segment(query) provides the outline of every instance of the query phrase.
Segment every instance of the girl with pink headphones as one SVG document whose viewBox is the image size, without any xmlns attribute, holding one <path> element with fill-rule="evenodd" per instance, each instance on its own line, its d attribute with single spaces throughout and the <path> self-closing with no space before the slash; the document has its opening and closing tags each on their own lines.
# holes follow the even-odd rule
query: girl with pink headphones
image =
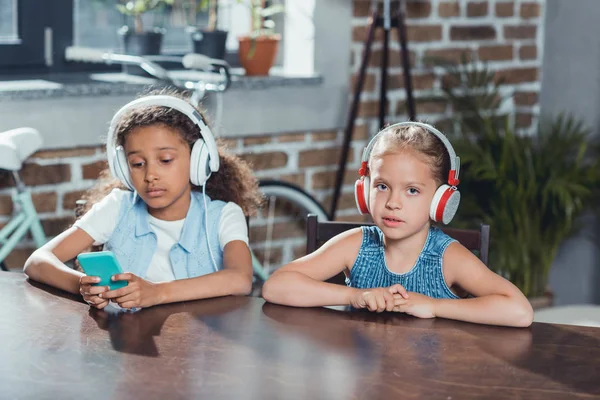
<svg viewBox="0 0 600 400">
<path fill-rule="evenodd" d="M 110 171 L 119 181 L 119 186 L 104 197 L 70 228 L 33 253 L 26 263 L 25 273 L 31 278 L 82 296 L 91 306 L 102 309 L 111 301 L 126 309 L 149 307 L 158 304 L 235 294 L 244 295 L 250 293 L 252 282 L 252 268 L 245 215 L 252 215 L 261 201 L 257 181 L 244 161 L 219 147 L 201 113 L 184 98 L 168 91 L 142 97 L 125 105 L 114 115 L 108 132 L 107 155 Z M 110 290 L 110 286 L 96 286 L 100 279 L 69 268 L 64 264 L 94 244 L 112 252 L 124 272 L 113 276 L 113 281 L 127 281 L 126 287 Z"/>
<path fill-rule="evenodd" d="M 331 239 L 315 252 L 299 259 L 277 270 L 263 287 L 263 296 L 267 301 L 294 306 L 348 305 L 376 312 L 389 311 L 403 312 L 421 318 L 440 317 L 485 324 L 529 327 L 533 318 L 532 308 L 525 296 L 510 282 L 491 271 L 472 253 L 432 224 L 436 222 L 446 224 L 451 221 L 458 208 L 460 196 L 457 186 L 459 182 L 459 159 L 447 138 L 431 125 L 417 122 L 405 122 L 386 127 L 373 138 L 363 152 L 359 179 L 356 183 L 355 195 L 358 209 L 363 214 L 370 214 L 375 224 L 347 231 Z M 343 271 L 347 277 L 347 287 L 323 282 Z"/>
</svg>

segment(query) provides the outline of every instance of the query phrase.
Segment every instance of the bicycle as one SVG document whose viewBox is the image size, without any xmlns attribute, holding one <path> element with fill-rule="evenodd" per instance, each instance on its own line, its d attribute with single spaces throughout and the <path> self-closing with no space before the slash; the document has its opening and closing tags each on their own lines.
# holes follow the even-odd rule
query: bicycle
<svg viewBox="0 0 600 400">
<path fill-rule="evenodd" d="M 38 131 L 32 128 L 19 128 L 0 133 L 0 171 L 11 173 L 15 182 L 16 189 L 12 196 L 12 202 L 17 211 L 0 231 L 0 270 L 9 271 L 4 262 L 4 260 L 29 230 L 37 248 L 46 243 L 46 238 L 38 215 L 32 200 L 31 193 L 21 179 L 19 173 L 25 160 L 42 147 L 42 138 Z"/>
<path fill-rule="evenodd" d="M 269 179 L 259 181 L 259 188 L 267 201 L 262 213 L 249 221 L 249 228 L 255 233 L 250 236 L 254 275 L 259 280 L 264 282 L 272 271 L 271 265 L 275 264 L 282 265 L 297 257 L 298 250 L 306 240 L 305 226 L 308 214 L 316 214 L 322 222 L 328 220 L 327 213 L 317 200 L 301 188 L 288 182 Z M 148 56 L 135 56 L 113 53 L 89 48 L 68 47 L 65 54 L 66 61 L 113 64 L 114 63 L 139 66 L 151 76 L 160 82 L 182 89 L 191 91 L 191 101 L 195 106 L 209 93 L 214 93 L 217 97 L 214 126 L 219 126 L 222 113 L 222 94 L 230 87 L 231 77 L 228 64 L 221 60 L 215 60 L 199 54 L 188 54 L 182 57 Z M 197 80 L 189 79 L 184 74 L 167 70 L 160 65 L 162 61 L 179 62 L 188 70 L 192 69 L 210 73 Z M 264 233 L 259 239 L 257 232 Z M 301 249 L 304 253 L 305 246 Z"/>
</svg>

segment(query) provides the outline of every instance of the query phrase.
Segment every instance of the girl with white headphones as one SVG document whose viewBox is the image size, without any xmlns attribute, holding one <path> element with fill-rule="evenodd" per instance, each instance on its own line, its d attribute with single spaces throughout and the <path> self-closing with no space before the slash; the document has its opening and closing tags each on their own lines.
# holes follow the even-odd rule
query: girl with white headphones
<svg viewBox="0 0 600 400">
<path fill-rule="evenodd" d="M 31 278 L 83 296 L 92 307 L 103 308 L 111 301 L 124 308 L 141 308 L 159 304 L 234 294 L 241 295 L 250 293 L 252 281 L 252 269 L 245 214 L 251 215 L 260 204 L 261 198 L 256 180 L 243 160 L 219 148 L 201 113 L 184 98 L 173 92 L 161 92 L 131 101 L 116 112 L 110 124 L 106 148 L 110 171 L 120 182 L 122 187 L 113 190 L 94 206 L 69 229 L 35 252 L 26 263 L 25 273 Z M 93 286 L 99 279 L 68 268 L 63 264 L 94 244 L 114 253 L 124 273 L 113 276 L 114 281 L 127 281 L 127 286 L 112 291 L 106 286 Z"/>
<path fill-rule="evenodd" d="M 532 308 L 525 296 L 510 282 L 491 271 L 474 255 L 462 245 L 445 234 L 431 223 L 449 223 L 456 212 L 461 198 L 458 190 L 460 161 L 447 138 L 431 125 L 417 122 L 404 122 L 387 127 L 372 139 L 362 154 L 360 176 L 355 186 L 355 198 L 360 213 L 371 215 L 375 225 L 350 230 L 333 238 L 316 251 L 277 270 L 263 287 L 262 294 L 267 301 L 294 306 L 348 305 L 376 312 L 389 311 L 403 312 L 421 318 L 441 317 L 485 324 L 513 326 L 529 326 L 533 318 Z M 323 282 L 343 271 L 347 274 L 347 287 Z"/>
</svg>

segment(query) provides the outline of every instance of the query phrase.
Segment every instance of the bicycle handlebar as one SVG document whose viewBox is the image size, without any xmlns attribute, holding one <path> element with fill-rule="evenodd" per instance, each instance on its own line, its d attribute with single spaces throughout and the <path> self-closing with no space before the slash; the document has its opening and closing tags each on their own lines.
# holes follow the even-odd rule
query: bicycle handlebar
<svg viewBox="0 0 600 400">
<path fill-rule="evenodd" d="M 211 58 L 200 54 L 188 54 L 183 57 L 161 56 L 136 56 L 124 54 L 120 54 L 92 48 L 71 46 L 66 48 L 65 55 L 65 59 L 68 61 L 111 64 L 115 63 L 125 65 L 135 65 L 140 67 L 149 74 L 157 79 L 167 82 L 179 87 L 201 91 L 223 92 L 229 88 L 231 81 L 229 66 L 225 61 Z M 168 71 L 157 63 L 159 61 L 181 62 L 186 69 L 195 69 L 213 73 L 216 68 L 223 80 L 217 83 L 200 81 L 185 80 L 181 81 L 173 78 L 169 75 Z"/>
</svg>

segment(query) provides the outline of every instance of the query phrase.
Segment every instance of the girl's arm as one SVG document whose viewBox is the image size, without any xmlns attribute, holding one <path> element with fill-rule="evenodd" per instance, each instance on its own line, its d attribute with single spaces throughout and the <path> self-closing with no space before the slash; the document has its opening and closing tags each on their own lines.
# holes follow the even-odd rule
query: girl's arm
<svg viewBox="0 0 600 400">
<path fill-rule="evenodd" d="M 483 324 L 523 327 L 529 327 L 533 320 L 533 310 L 529 302 L 519 289 L 510 282 L 487 268 L 479 259 L 463 246 L 458 243 L 452 243 L 447 249 L 443 258 L 443 268 L 446 281 L 448 286 L 457 285 L 475 297 L 466 299 L 434 299 L 434 314 L 439 317 Z"/>
<path fill-rule="evenodd" d="M 351 303 L 351 297 L 358 290 L 344 286 L 323 282 L 343 271 L 355 261 L 362 241 L 362 232 L 360 228 L 356 228 L 343 233 L 331 239 L 316 251 L 290 263 L 280 268 L 267 280 L 262 289 L 262 296 L 269 302 L 286 305 L 307 307 L 333 305 L 347 305 Z"/>
<path fill-rule="evenodd" d="M 167 303 L 208 298 L 230 295 L 247 295 L 251 292 L 252 284 L 252 262 L 249 248 L 246 243 L 240 240 L 233 240 L 225 245 L 223 252 L 223 261 L 224 267 L 222 270 L 195 278 L 183 279 L 156 284 L 160 292 L 160 297 L 157 303 Z"/>
<path fill-rule="evenodd" d="M 94 241 L 92 237 L 84 231 L 76 227 L 72 227 L 59 235 L 35 251 L 27 260 L 24 267 L 24 272 L 29 278 L 52 286 L 75 294 L 80 294 L 80 279 L 84 274 L 80 272 L 76 271 L 63 263 L 72 259 L 92 245 Z"/>
</svg>

